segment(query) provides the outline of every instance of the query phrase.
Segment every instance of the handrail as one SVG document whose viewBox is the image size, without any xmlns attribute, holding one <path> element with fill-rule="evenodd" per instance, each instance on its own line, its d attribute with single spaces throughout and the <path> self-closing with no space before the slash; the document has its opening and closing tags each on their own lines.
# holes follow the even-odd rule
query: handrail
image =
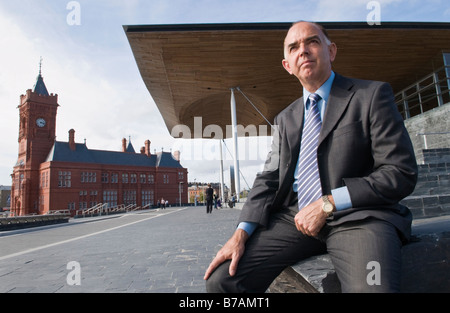
<svg viewBox="0 0 450 313">
<path fill-rule="evenodd" d="M 444 105 L 448 101 L 444 101 L 443 96 L 447 96 L 450 95 L 450 65 L 444 65 L 431 73 L 418 80 L 414 83 L 408 86 L 399 92 L 395 94 L 396 103 L 405 120 L 413 116 L 424 113 L 424 105 L 428 102 L 434 100 L 438 103 L 434 106 L 432 102 L 428 108 L 425 108 L 427 110 L 436 106 L 437 107 Z M 420 107 L 420 113 L 411 115 L 411 111 Z M 438 77 L 440 73 L 442 78 Z M 410 102 L 414 102 L 411 106 Z M 425 85 L 420 85 L 425 82 Z"/>
<path fill-rule="evenodd" d="M 450 132 L 431 132 L 427 133 L 417 133 L 416 136 L 423 136 L 424 141 L 424 145 L 425 149 L 428 149 L 428 146 L 426 136 L 431 135 L 443 135 L 450 134 Z"/>
</svg>

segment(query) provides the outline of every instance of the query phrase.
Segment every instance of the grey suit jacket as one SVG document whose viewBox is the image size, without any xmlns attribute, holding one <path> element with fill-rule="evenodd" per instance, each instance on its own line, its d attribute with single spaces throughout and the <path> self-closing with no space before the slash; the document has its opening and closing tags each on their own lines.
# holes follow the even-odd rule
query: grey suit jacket
<svg viewBox="0 0 450 313">
<path fill-rule="evenodd" d="M 380 82 L 352 79 L 336 74 L 330 93 L 319 139 L 318 154 L 318 162 L 323 194 L 331 194 L 332 189 L 347 186 L 349 191 L 353 207 L 336 213 L 326 222 L 331 225 L 373 217 L 387 221 L 395 225 L 405 238 L 409 238 L 412 216 L 408 208 L 399 204 L 400 200 L 409 195 L 414 189 L 417 179 L 417 166 L 410 138 L 395 104 L 392 90 L 389 84 Z M 304 112 L 303 99 L 299 98 L 276 116 L 274 123 L 277 129 L 273 137 L 272 146 L 262 173 L 256 177 L 253 187 L 243 208 L 239 221 L 255 222 L 263 227 L 267 226 L 271 213 L 285 207 L 294 181 L 294 173 L 299 154 Z"/>
</svg>

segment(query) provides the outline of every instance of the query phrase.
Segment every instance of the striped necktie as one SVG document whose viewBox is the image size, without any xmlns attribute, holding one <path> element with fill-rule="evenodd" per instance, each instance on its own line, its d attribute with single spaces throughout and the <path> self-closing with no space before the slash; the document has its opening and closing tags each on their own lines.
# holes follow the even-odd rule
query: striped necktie
<svg viewBox="0 0 450 313">
<path fill-rule="evenodd" d="M 310 94 L 309 99 L 310 108 L 307 115 L 304 123 L 299 160 L 298 173 L 297 179 L 298 183 L 298 204 L 299 210 L 314 201 L 320 198 L 322 192 L 317 162 L 317 154 L 318 138 L 322 124 L 317 104 L 320 99 L 320 96 L 316 94 Z"/>
</svg>

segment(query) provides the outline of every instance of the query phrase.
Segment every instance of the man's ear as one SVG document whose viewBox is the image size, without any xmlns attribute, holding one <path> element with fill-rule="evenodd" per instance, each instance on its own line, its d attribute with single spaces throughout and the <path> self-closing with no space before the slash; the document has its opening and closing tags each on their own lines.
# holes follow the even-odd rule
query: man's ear
<svg viewBox="0 0 450 313">
<path fill-rule="evenodd" d="M 333 62 L 334 62 L 334 61 L 336 57 L 337 51 L 337 47 L 335 43 L 331 43 L 328 47 L 329 49 L 330 61 Z"/>
<path fill-rule="evenodd" d="M 293 74 L 288 61 L 285 59 L 283 59 L 282 62 L 282 64 L 285 69 L 288 73 L 292 75 Z"/>
</svg>

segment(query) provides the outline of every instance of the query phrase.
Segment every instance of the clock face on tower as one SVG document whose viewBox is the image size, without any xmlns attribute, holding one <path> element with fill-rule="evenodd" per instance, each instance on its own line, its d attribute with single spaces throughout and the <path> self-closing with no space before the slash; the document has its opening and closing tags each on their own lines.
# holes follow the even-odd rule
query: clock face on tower
<svg viewBox="0 0 450 313">
<path fill-rule="evenodd" d="M 41 118 L 38 118 L 36 121 L 37 126 L 39 127 L 43 127 L 47 124 L 46 123 L 45 119 Z"/>
</svg>

